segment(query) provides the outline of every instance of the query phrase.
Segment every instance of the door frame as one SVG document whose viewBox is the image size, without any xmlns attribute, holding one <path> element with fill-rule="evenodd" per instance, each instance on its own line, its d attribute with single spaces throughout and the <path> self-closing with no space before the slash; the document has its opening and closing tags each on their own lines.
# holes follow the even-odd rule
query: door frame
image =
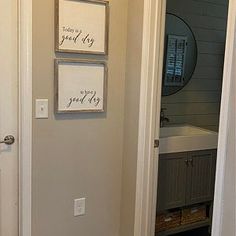
<svg viewBox="0 0 236 236">
<path fill-rule="evenodd" d="M 166 0 L 144 0 L 143 11 L 143 27 L 142 50 L 141 73 L 140 95 L 139 118 L 139 126 L 137 164 L 136 189 L 135 214 L 134 227 L 134 236 L 150 236 L 154 235 L 155 215 L 155 211 L 153 211 L 153 206 L 156 206 L 156 195 L 155 186 L 157 186 L 158 154 L 158 149 L 154 147 L 154 141 L 157 135 L 159 136 L 159 123 L 159 116 L 156 116 L 160 110 L 161 85 L 162 81 L 155 78 L 162 76 L 164 39 L 165 21 Z"/>
<path fill-rule="evenodd" d="M 157 193 L 158 160 L 159 150 L 154 148 L 154 140 L 159 138 L 159 118 L 161 98 L 161 81 L 156 81 L 157 76 L 162 77 L 162 72 L 165 18 L 166 8 L 166 0 L 144 0 L 143 32 L 142 56 L 141 71 L 140 102 L 139 121 L 138 155 L 137 160 L 136 193 L 135 213 L 134 236 L 154 236 L 155 232 L 156 197 Z M 227 155 L 226 148 L 228 129 L 229 100 L 230 88 L 232 78 L 231 73 L 231 69 L 233 65 L 233 53 L 236 23 L 235 24 L 236 8 L 236 2 L 233 0 L 229 0 L 228 24 L 227 29 L 223 83 L 220 119 L 218 150 L 217 156 L 221 156 L 217 162 L 215 192 L 212 233 L 213 236 L 221 236 L 222 228 L 222 215 L 224 207 L 223 202 L 224 188 L 225 164 Z"/>
<path fill-rule="evenodd" d="M 216 171 L 215 192 L 213 213 L 212 232 L 212 236 L 221 236 L 225 234 L 224 230 L 223 221 L 223 217 L 225 217 L 225 209 L 228 207 L 224 203 L 224 199 L 226 191 L 226 183 L 229 187 L 231 183 L 227 183 L 226 176 L 227 171 L 226 162 L 232 153 L 227 152 L 227 149 L 231 147 L 228 144 L 228 138 L 231 132 L 230 121 L 230 114 L 235 107 L 231 105 L 230 98 L 231 94 L 236 92 L 235 90 L 235 86 L 233 86 L 234 74 L 233 68 L 236 66 L 234 65 L 235 59 L 235 48 L 236 36 L 235 32 L 236 28 L 236 24 L 235 20 L 236 14 L 236 2 L 233 0 L 229 0 L 227 34 L 226 41 L 225 56 L 223 77 L 222 94 L 220 114 L 219 137 L 218 143 L 217 162 Z M 234 197 L 232 197 L 233 201 L 234 201 L 232 207 L 236 205 L 235 204 Z M 231 232 L 235 232 L 235 225 L 234 228 Z M 236 210 L 234 208 L 234 213 Z M 235 140 L 232 142 L 235 143 Z M 235 181 L 232 182 L 235 184 Z"/>
<path fill-rule="evenodd" d="M 19 113 L 18 117 L 19 137 L 19 236 L 31 236 L 31 202 L 32 194 L 31 189 L 31 185 L 32 151 L 32 0 L 18 0 L 18 47 L 18 77 L 19 81 L 18 86 Z"/>
</svg>

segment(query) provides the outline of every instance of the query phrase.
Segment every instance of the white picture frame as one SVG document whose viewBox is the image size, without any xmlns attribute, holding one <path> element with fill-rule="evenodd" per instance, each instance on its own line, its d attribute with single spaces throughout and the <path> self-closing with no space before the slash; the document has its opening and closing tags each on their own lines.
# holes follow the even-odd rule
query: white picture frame
<svg viewBox="0 0 236 236">
<path fill-rule="evenodd" d="M 104 55 L 108 55 L 109 15 L 109 2 L 101 0 L 55 0 L 55 51 L 57 52 L 74 53 L 85 54 Z"/>
<path fill-rule="evenodd" d="M 55 62 L 55 113 L 76 113 L 99 112 L 106 112 L 107 88 L 107 66 L 106 62 L 100 61 L 83 60 L 61 59 L 56 59 Z"/>
</svg>

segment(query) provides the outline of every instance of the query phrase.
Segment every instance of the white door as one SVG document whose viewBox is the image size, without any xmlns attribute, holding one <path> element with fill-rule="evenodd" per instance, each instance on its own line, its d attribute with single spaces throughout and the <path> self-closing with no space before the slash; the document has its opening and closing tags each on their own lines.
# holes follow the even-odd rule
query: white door
<svg viewBox="0 0 236 236">
<path fill-rule="evenodd" d="M 17 122 L 18 118 L 17 105 L 17 80 L 18 68 L 17 64 L 18 59 L 17 30 L 17 0 L 0 0 L 0 72 L 1 70 L 0 79 L 0 141 L 4 140 L 5 136 L 12 135 L 17 139 Z M 3 143 L 0 144 L 0 236 L 18 236 L 18 157 L 18 149 L 17 140 L 11 145 L 7 145 Z"/>
</svg>

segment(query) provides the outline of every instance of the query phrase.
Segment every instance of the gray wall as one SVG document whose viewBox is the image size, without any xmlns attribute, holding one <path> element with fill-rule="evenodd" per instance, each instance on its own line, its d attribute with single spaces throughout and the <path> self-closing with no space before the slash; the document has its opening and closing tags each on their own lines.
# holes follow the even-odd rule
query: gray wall
<svg viewBox="0 0 236 236">
<path fill-rule="evenodd" d="M 137 156 L 138 140 L 139 110 L 140 85 L 141 77 L 142 32 L 143 10 L 143 0 L 129 0 L 128 15 L 128 24 L 127 47 L 126 79 L 125 88 L 125 106 L 124 129 L 124 154 L 122 178 L 122 193 L 121 216 L 121 231 L 120 236 L 133 236 L 134 234 L 135 201 L 136 187 Z"/>
<path fill-rule="evenodd" d="M 54 0 L 33 0 L 33 98 L 48 98 L 50 103 L 49 119 L 43 120 L 37 120 L 33 118 L 33 161 L 32 172 L 33 176 L 32 183 L 33 188 L 32 205 L 33 236 L 119 236 L 120 223 L 121 192 L 124 126 L 124 107 L 126 52 L 127 24 L 127 0 L 110 0 L 110 37 L 108 67 L 109 65 L 108 92 L 108 102 L 107 113 L 101 114 L 59 115 L 55 116 L 53 110 L 53 86 L 54 82 L 53 61 L 55 56 L 54 51 Z M 81 217 L 73 217 L 73 199 L 86 196 L 86 215 Z M 68 57 L 71 55 L 59 55 Z"/>
<path fill-rule="evenodd" d="M 170 118 L 171 124 L 187 123 L 199 126 L 213 130 L 218 130 L 221 92 L 222 77 L 224 54 L 227 18 L 227 0 L 167 0 L 167 12 L 175 14 L 181 17 L 189 24 L 195 35 L 197 41 L 198 51 L 198 59 L 196 68 L 192 78 L 185 88 L 173 95 L 162 98 L 162 107 L 167 108 L 166 114 Z"/>
</svg>

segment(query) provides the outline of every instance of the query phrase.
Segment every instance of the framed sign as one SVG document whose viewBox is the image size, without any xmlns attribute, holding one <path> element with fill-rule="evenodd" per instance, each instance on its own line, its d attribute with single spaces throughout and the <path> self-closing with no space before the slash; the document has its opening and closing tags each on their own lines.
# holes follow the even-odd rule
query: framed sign
<svg viewBox="0 0 236 236">
<path fill-rule="evenodd" d="M 58 60 L 55 60 L 55 103 L 56 113 L 68 113 L 91 112 L 104 112 L 106 108 L 107 86 L 107 66 L 105 62 L 95 61 L 79 60 L 75 60 L 62 59 Z"/>
<path fill-rule="evenodd" d="M 109 18 L 109 4 L 107 1 L 97 0 L 55 0 L 55 50 L 58 52 L 67 52 L 71 53 L 107 55 L 108 53 L 108 40 Z"/>
<path fill-rule="evenodd" d="M 169 35 L 171 34 L 167 35 L 167 43 L 166 62 L 166 66 L 164 78 L 164 85 L 167 86 L 176 86 L 181 87 L 184 85 L 185 67 L 186 56 L 187 48 L 187 36 L 185 36 Z"/>
</svg>

